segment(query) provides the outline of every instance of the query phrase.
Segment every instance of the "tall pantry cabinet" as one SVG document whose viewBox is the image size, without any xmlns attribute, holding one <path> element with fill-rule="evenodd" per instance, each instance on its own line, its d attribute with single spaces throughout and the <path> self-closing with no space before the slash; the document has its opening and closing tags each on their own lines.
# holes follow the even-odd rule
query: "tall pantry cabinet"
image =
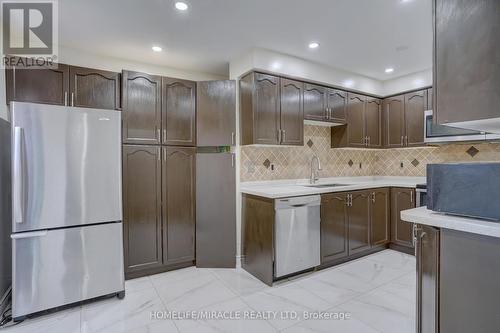
<svg viewBox="0 0 500 333">
<path fill-rule="evenodd" d="M 195 195 L 196 129 L 196 82 L 170 78 L 123 70 L 123 108 L 123 179 L 125 268 L 126 278 L 132 278 L 192 265 L 195 260 Z"/>
</svg>

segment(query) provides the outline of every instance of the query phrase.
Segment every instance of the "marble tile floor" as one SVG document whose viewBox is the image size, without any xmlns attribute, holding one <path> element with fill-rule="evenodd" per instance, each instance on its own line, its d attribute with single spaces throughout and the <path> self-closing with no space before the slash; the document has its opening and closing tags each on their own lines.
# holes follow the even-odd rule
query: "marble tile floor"
<svg viewBox="0 0 500 333">
<path fill-rule="evenodd" d="M 208 332 L 275 332 L 294 333 L 298 332 L 413 333 L 415 324 L 415 258 L 389 249 L 345 264 L 281 281 L 271 288 L 241 269 L 199 269 L 193 267 L 132 280 L 126 282 L 126 296 L 124 300 L 108 299 L 25 321 L 18 325 L 1 331 L 11 333 L 85 333 L 104 332 L 108 333 L 123 332 L 133 333 Z M 165 320 L 160 316 L 174 312 L 182 315 L 188 312 L 248 316 L 261 314 L 259 318 L 223 319 L 202 318 L 197 320 L 177 318 Z M 349 315 L 349 318 L 312 319 L 304 317 L 304 313 L 329 314 L 333 316 Z M 157 314 L 157 318 L 151 318 L 152 312 Z"/>
</svg>

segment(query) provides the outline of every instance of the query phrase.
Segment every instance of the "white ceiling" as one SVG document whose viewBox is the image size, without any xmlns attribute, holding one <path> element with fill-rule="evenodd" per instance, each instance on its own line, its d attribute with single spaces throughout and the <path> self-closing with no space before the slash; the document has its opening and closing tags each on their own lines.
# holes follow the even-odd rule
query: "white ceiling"
<svg viewBox="0 0 500 333">
<path fill-rule="evenodd" d="M 115 57 L 134 61 L 222 75 L 228 75 L 228 62 L 255 47 L 264 48 L 296 56 L 333 67 L 340 68 L 377 79 L 384 80 L 430 68 L 432 64 L 432 47 L 431 0 L 187 0 L 190 7 L 187 12 L 179 12 L 174 7 L 175 0 L 59 0 L 59 34 L 60 44 L 66 47 L 85 50 L 95 54 Z M 310 50 L 307 45 L 312 40 L 320 42 L 319 49 Z M 152 44 L 163 47 L 163 52 L 155 53 L 151 51 Z M 391 75 L 384 72 L 386 67 L 392 67 L 396 70 Z"/>
</svg>

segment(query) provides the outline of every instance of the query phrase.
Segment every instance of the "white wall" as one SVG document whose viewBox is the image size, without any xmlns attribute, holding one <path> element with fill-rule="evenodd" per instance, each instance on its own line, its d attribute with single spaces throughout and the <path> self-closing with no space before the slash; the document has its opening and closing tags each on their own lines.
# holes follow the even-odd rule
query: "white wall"
<svg viewBox="0 0 500 333">
<path fill-rule="evenodd" d="M 383 91 L 383 86 L 381 81 L 340 69 L 330 67 L 296 57 L 264 49 L 253 49 L 249 53 L 239 58 L 230 61 L 230 78 L 235 79 L 244 73 L 253 69 L 273 72 L 289 76 L 301 78 L 319 83 L 334 85 L 377 95 L 381 95 Z"/>
<path fill-rule="evenodd" d="M 207 80 L 227 79 L 227 77 L 213 74 L 179 69 L 169 67 L 152 65 L 138 62 L 133 62 L 115 58 L 96 55 L 87 52 L 61 47 L 59 47 L 59 62 L 73 65 L 113 71 L 119 72 L 123 69 L 138 71 L 154 74 L 196 81 Z M 6 104 L 5 89 L 5 70 L 1 70 L 0 81 L 0 118 L 8 119 L 8 112 Z"/>
<path fill-rule="evenodd" d="M 389 80 L 383 81 L 383 96 L 386 96 L 399 93 L 405 91 L 422 88 L 423 87 L 431 86 L 433 84 L 432 69 L 429 69 L 422 71 L 403 76 Z"/>
</svg>

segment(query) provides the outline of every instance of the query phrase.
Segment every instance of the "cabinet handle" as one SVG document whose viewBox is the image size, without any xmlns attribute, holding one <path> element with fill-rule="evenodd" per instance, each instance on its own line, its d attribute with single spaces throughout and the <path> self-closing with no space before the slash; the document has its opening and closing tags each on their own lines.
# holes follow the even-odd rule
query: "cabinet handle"
<svg viewBox="0 0 500 333">
<path fill-rule="evenodd" d="M 160 141 L 161 141 L 161 133 L 160 129 L 157 128 L 156 130 L 157 140 Z"/>
<path fill-rule="evenodd" d="M 408 136 L 405 136 L 406 142 L 406 146 L 410 145 L 408 143 Z"/>
<path fill-rule="evenodd" d="M 233 131 L 231 134 L 231 145 L 234 145 L 235 143 L 235 134 Z"/>
<path fill-rule="evenodd" d="M 66 90 L 64 93 L 64 105 L 67 106 L 68 106 L 68 93 Z"/>
<path fill-rule="evenodd" d="M 410 194 L 411 194 L 410 199 L 411 203 L 413 203 L 413 191 L 411 191 Z"/>
<path fill-rule="evenodd" d="M 328 119 L 328 108 L 325 108 L 325 112 L 324 117 L 326 119 Z"/>
<path fill-rule="evenodd" d="M 166 141 L 167 139 L 167 131 L 165 128 L 163 131 L 163 141 Z"/>
<path fill-rule="evenodd" d="M 366 139 L 368 139 L 368 146 L 372 145 L 371 144 L 371 137 L 370 136 Z"/>
<path fill-rule="evenodd" d="M 404 146 L 404 136 L 401 136 L 401 146 Z"/>
<path fill-rule="evenodd" d="M 376 201 L 376 197 L 375 192 L 372 192 L 372 202 L 375 203 Z"/>
<path fill-rule="evenodd" d="M 282 130 L 282 142 L 285 142 L 286 141 L 285 137 L 286 139 L 286 131 L 284 130 Z"/>
<path fill-rule="evenodd" d="M 74 92 L 72 92 L 71 95 L 71 106 L 74 107 Z"/>
<path fill-rule="evenodd" d="M 235 163 L 235 155 L 233 152 L 231 155 L 231 165 L 234 169 Z"/>
</svg>

